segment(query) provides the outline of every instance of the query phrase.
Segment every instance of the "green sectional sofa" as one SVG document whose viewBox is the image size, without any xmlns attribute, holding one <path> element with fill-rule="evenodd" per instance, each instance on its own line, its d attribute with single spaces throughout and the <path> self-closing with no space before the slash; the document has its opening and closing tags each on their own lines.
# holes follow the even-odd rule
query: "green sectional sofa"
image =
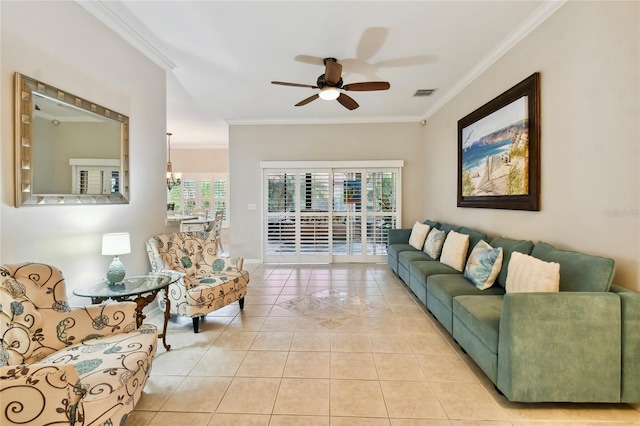
<svg viewBox="0 0 640 426">
<path fill-rule="evenodd" d="M 468 256 L 479 241 L 484 240 L 494 247 L 502 247 L 502 265 L 494 284 L 486 290 L 480 290 L 461 272 L 433 258 L 409 244 L 411 229 L 389 229 L 388 262 L 390 267 L 509 400 L 523 402 L 587 402 L 640 403 L 640 294 L 611 284 L 616 266 L 612 259 L 572 251 L 560 250 L 547 243 L 508 239 L 500 237 L 491 239 L 484 233 L 467 228 L 427 220 L 423 222 L 433 228 L 469 235 Z M 526 254 L 538 260 L 559 264 L 559 292 L 506 292 L 508 266 L 514 252 Z"/>
</svg>

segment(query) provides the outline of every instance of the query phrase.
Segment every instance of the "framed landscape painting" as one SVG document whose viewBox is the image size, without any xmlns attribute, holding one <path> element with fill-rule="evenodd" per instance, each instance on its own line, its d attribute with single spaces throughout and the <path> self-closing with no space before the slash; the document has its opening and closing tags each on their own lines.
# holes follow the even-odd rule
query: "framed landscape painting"
<svg viewBox="0 0 640 426">
<path fill-rule="evenodd" d="M 458 121 L 458 187 L 457 206 L 487 208 L 539 211 L 540 187 L 540 134 L 539 73 L 535 73 L 523 81 Z"/>
</svg>

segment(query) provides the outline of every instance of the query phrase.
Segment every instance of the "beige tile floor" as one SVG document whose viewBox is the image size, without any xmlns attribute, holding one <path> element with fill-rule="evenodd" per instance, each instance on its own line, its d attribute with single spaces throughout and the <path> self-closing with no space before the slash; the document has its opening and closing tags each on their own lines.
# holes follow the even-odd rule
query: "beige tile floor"
<svg viewBox="0 0 640 426">
<path fill-rule="evenodd" d="M 462 426 L 467 425 L 501 426 L 506 425 L 640 425 L 640 405 L 588 404 L 512 404 L 495 391 L 491 383 L 385 265 L 248 265 L 251 279 L 243 312 L 234 304 L 208 315 L 200 327 L 200 334 L 192 333 L 191 319 L 174 317 L 169 323 L 168 342 L 173 348 L 167 352 L 160 344 L 144 394 L 127 422 L 127 426 L 140 425 L 306 425 Z M 160 325 L 161 315 L 157 312 L 149 320 Z"/>
</svg>

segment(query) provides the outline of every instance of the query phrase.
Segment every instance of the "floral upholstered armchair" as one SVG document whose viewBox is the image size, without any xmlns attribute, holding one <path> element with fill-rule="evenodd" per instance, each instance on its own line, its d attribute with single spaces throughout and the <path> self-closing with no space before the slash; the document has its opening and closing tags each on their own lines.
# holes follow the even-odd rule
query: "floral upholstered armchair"
<svg viewBox="0 0 640 426">
<path fill-rule="evenodd" d="M 150 373 L 157 343 L 157 329 L 152 325 L 135 326 L 135 303 L 129 302 L 71 308 L 67 302 L 64 276 L 56 267 L 37 263 L 7 264 L 0 268 L 0 425 L 122 425 L 137 403 Z"/>
<path fill-rule="evenodd" d="M 238 301 L 241 310 L 244 306 L 244 298 L 249 280 L 249 275 L 247 271 L 242 270 L 243 258 L 217 257 L 217 242 L 214 233 L 202 232 L 179 232 L 175 233 L 157 235 L 149 239 L 146 245 L 152 271 L 157 272 L 177 271 L 185 275 L 181 279 L 167 288 L 170 305 L 170 313 L 191 317 L 193 322 L 194 332 L 198 332 L 200 318 L 211 312 Z M 163 298 L 158 298 L 159 305 L 165 310 Z"/>
</svg>

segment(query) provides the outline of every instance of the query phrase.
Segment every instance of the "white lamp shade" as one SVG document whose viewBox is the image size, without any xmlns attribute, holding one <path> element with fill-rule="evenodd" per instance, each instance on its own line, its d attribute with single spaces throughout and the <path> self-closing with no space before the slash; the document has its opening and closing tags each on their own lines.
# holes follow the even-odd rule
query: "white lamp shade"
<svg viewBox="0 0 640 426">
<path fill-rule="evenodd" d="M 319 93 L 319 97 L 324 100 L 334 100 L 338 98 L 340 94 L 339 90 L 335 87 L 323 87 Z"/>
<path fill-rule="evenodd" d="M 130 244 L 130 240 L 129 233 L 124 232 L 122 233 L 109 233 L 103 235 L 102 246 L 102 255 L 116 255 L 126 254 L 131 252 Z"/>
</svg>

